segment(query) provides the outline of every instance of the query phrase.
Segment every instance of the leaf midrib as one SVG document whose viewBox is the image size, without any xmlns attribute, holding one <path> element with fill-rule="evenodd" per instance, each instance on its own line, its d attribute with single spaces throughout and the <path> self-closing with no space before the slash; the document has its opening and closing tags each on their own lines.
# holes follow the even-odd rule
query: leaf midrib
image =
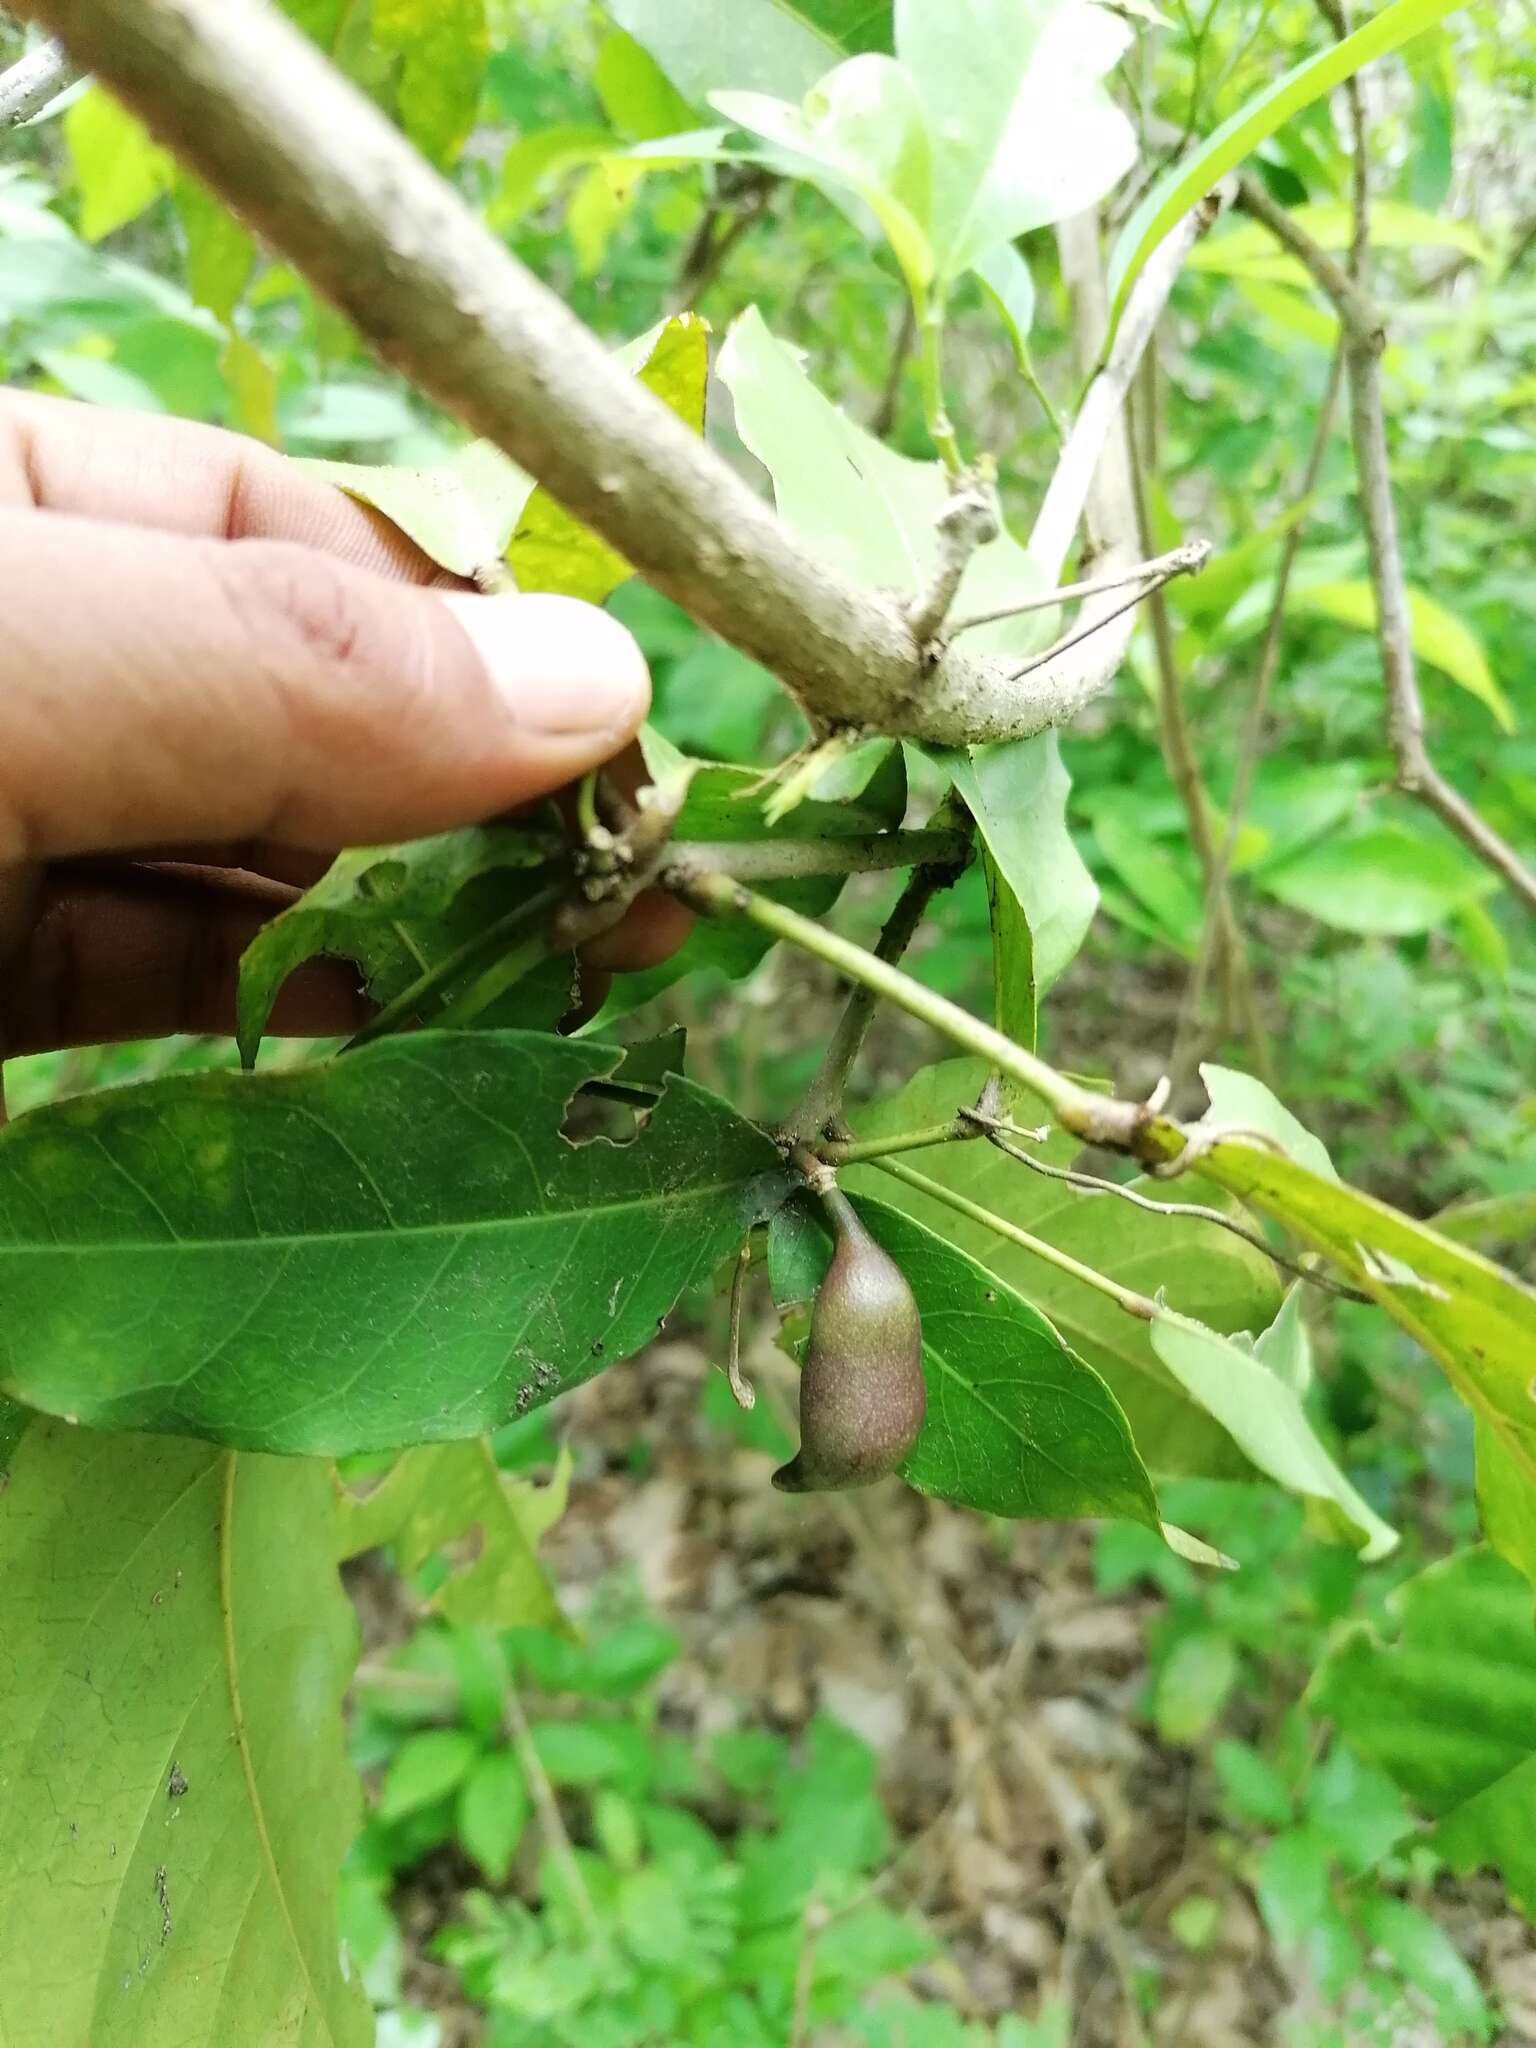
<svg viewBox="0 0 1536 2048">
<path fill-rule="evenodd" d="M 59 1254 L 142 1252 L 186 1252 L 345 1243 L 397 1237 L 463 1236 L 581 1220 L 658 1206 L 662 1202 L 686 1204 L 741 1188 L 756 1175 L 750 1174 L 715 1183 L 691 1185 L 687 1191 L 673 1196 L 644 1196 L 575 1208 L 553 1209 L 539 1213 L 448 1222 L 399 1225 L 386 1221 L 371 1229 L 325 1230 L 217 1237 L 121 1238 L 0 1244 L 0 1259 Z"/>
</svg>

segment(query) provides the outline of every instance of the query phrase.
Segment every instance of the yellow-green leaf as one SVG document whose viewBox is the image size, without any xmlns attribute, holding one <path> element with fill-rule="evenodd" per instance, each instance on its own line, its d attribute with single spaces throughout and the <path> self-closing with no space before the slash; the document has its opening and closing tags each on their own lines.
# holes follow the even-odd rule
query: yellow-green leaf
<svg viewBox="0 0 1536 2048">
<path fill-rule="evenodd" d="M 558 593 L 601 603 L 634 573 L 623 557 L 603 543 L 541 488 L 530 497 L 506 558 L 520 590 Z M 685 314 L 672 319 L 622 352 L 646 387 L 694 430 L 702 433 L 708 370 L 708 326 L 697 315 Z"/>
<path fill-rule="evenodd" d="M 1442 671 L 1487 707 L 1507 734 L 1517 729 L 1513 709 L 1491 669 L 1480 641 L 1466 623 L 1422 590 L 1412 589 L 1408 594 L 1413 649 L 1420 660 Z M 1378 610 L 1374 589 L 1366 581 L 1341 581 L 1297 589 L 1290 598 L 1291 610 L 1324 617 L 1372 633 L 1377 628 Z"/>
<path fill-rule="evenodd" d="M 81 193 L 79 228 L 85 240 L 95 243 L 138 217 L 148 206 L 170 189 L 176 172 L 173 157 L 153 142 L 144 127 L 99 85 L 94 85 L 64 114 L 64 134 Z"/>
</svg>

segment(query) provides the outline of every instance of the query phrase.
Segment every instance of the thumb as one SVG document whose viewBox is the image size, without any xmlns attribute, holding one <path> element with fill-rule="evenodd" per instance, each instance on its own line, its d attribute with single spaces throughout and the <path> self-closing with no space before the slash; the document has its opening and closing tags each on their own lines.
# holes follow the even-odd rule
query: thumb
<svg viewBox="0 0 1536 2048">
<path fill-rule="evenodd" d="M 196 540 L 38 512 L 0 514 L 0 557 L 8 562 L 6 632 L 0 639 L 0 864 L 160 843 L 257 838 L 324 850 L 421 835 L 477 820 L 555 789 L 611 757 L 633 736 L 649 707 L 649 677 L 637 644 L 614 619 L 578 601 L 548 596 L 487 597 L 410 588 L 292 542 Z"/>
</svg>

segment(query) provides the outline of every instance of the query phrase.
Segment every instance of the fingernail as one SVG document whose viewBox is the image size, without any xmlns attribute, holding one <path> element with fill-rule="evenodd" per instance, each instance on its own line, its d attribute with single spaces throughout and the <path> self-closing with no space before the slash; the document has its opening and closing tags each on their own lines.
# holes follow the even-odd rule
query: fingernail
<svg viewBox="0 0 1536 2048">
<path fill-rule="evenodd" d="M 493 597 L 450 592 L 443 599 L 472 641 L 520 728 L 553 736 L 614 734 L 637 729 L 650 703 L 650 680 L 643 654 L 627 630 L 607 614 L 579 600 L 542 594 Z"/>
</svg>

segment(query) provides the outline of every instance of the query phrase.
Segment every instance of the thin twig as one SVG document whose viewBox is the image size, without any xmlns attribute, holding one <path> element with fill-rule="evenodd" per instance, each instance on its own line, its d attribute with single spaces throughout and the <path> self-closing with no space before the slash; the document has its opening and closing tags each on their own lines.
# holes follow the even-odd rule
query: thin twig
<svg viewBox="0 0 1536 2048">
<path fill-rule="evenodd" d="M 878 996 L 868 985 L 855 984 L 818 1068 L 785 1134 L 796 1143 L 817 1139 L 840 1114 L 847 1082 L 873 1020 Z M 970 860 L 973 845 L 968 833 L 933 834 L 951 840 L 952 848 L 943 859 L 915 868 L 889 916 L 877 942 L 874 958 L 894 966 L 906 952 L 934 897 L 956 881 Z"/>
<path fill-rule="evenodd" d="M 1167 603 L 1160 585 L 1149 592 L 1149 611 L 1158 681 L 1158 715 L 1165 763 L 1184 810 L 1189 836 L 1201 873 L 1207 899 L 1207 918 L 1215 927 L 1220 960 L 1224 966 L 1229 1013 L 1240 1022 L 1258 1076 L 1273 1084 L 1274 1074 L 1267 1033 L 1259 1007 L 1244 939 L 1226 885 L 1212 889 L 1217 857 L 1209 802 L 1191 731 Z M 1143 458 L 1131 436 L 1131 467 L 1138 522 L 1144 546 L 1149 543 L 1150 523 Z M 1143 384 L 1156 384 L 1156 340 L 1143 358 Z M 1147 445 L 1155 443 L 1157 419 L 1151 398 L 1144 403 Z"/>
<path fill-rule="evenodd" d="M 896 423 L 906 369 L 916 340 L 917 318 L 915 306 L 909 295 L 903 294 L 901 315 L 892 349 L 885 383 L 869 424 L 869 431 L 875 438 L 883 440 L 889 436 Z"/>
<path fill-rule="evenodd" d="M 20 126 L 41 111 L 69 85 L 75 72 L 61 43 L 50 39 L 22 58 L 0 75 L 0 130 Z"/>
<path fill-rule="evenodd" d="M 952 1188 L 889 1158 L 874 1162 L 879 1170 L 932 1200 L 950 1208 L 1098 1292 L 1127 1313 L 1143 1321 L 1152 1322 L 1159 1312 L 1157 1303 L 1134 1290 L 1125 1287 Z"/>
<path fill-rule="evenodd" d="M 929 647 L 942 629 L 972 559 L 979 549 L 997 538 L 1000 524 L 995 492 L 986 479 L 973 474 L 960 479 L 936 521 L 937 554 L 926 586 L 910 601 L 907 620 L 918 646 Z"/>
<path fill-rule="evenodd" d="M 1279 664 L 1291 578 L 1305 535 L 1305 522 L 1297 517 L 1285 533 L 1277 566 L 1275 589 L 1265 629 L 1238 756 L 1234 782 L 1227 806 L 1225 830 L 1207 890 L 1206 914 L 1201 943 L 1187 989 L 1171 1064 L 1175 1073 L 1182 1073 L 1189 1062 L 1185 1048 L 1198 1025 L 1213 957 L 1215 933 L 1210 914 L 1214 891 L 1229 879 L 1261 755 L 1270 694 Z M 1343 341 L 1333 356 L 1307 462 L 1294 497 L 1303 506 L 1315 493 L 1332 435 L 1344 368 Z"/>
<path fill-rule="evenodd" d="M 980 1128 L 996 1149 L 1040 1175 L 1068 1185 L 1090 1196 L 1110 1195 L 1160 1217 L 1201 1220 L 1228 1232 L 1256 1249 L 1283 1270 L 1340 1298 L 1368 1302 L 1371 1298 L 1336 1281 L 1322 1271 L 1304 1266 L 1275 1249 L 1265 1238 L 1217 1208 L 1202 1204 L 1158 1202 L 1127 1186 L 1074 1169 L 1057 1166 L 1037 1158 L 1013 1142 L 1008 1126 L 975 1110 L 961 1110 L 960 1118 Z"/>
<path fill-rule="evenodd" d="M 1159 586 L 1181 575 L 1198 575 L 1209 562 L 1212 551 L 1209 541 L 1195 540 L 1157 557 L 1141 562 L 1126 570 L 1092 577 L 1032 596 L 988 612 L 969 615 L 948 626 L 949 639 L 970 630 L 1081 599 L 1097 596 L 1133 585 Z"/>
<path fill-rule="evenodd" d="M 1377 607 L 1378 638 L 1388 697 L 1388 734 L 1395 760 L 1397 788 L 1432 810 L 1530 909 L 1536 909 L 1536 873 L 1437 770 L 1429 753 L 1392 484 L 1380 366 L 1384 335 L 1369 296 L 1370 180 L 1368 121 L 1357 78 L 1347 80 L 1347 103 L 1352 133 L 1355 213 L 1350 276 L 1250 179 L 1241 181 L 1241 201 L 1305 267 L 1338 309 L 1345 328 L 1345 357 L 1362 516 Z M 1345 18 L 1334 0 L 1319 0 L 1320 9 L 1339 34 Z"/>
<path fill-rule="evenodd" d="M 546 1846 L 558 1865 L 589 1941 L 596 1947 L 604 1946 L 603 1930 L 563 1818 L 551 1780 L 540 1759 L 518 1690 L 510 1677 L 505 1682 L 503 1700 L 504 1721 L 544 1834 Z"/>
</svg>

